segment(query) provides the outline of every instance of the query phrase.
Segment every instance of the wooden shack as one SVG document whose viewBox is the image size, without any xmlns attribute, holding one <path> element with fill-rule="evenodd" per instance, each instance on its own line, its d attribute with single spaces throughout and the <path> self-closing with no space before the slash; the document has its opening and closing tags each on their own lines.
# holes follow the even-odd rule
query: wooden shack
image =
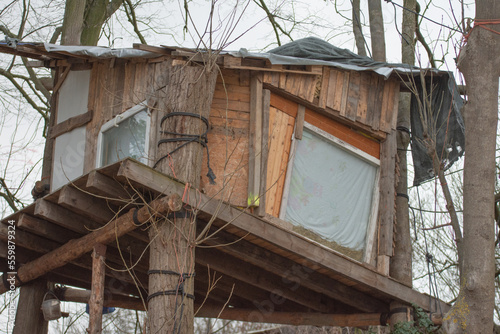
<svg viewBox="0 0 500 334">
<path fill-rule="evenodd" d="M 146 226 L 130 227 L 121 235 L 114 235 L 110 224 L 117 221 L 140 221 L 145 211 L 136 210 L 164 196 L 179 195 L 186 207 L 196 214 L 198 235 L 209 236 L 196 245 L 194 291 L 196 316 L 290 324 L 361 326 L 384 324 L 392 301 L 418 305 L 430 313 L 429 297 L 389 277 L 390 259 L 393 253 L 396 154 L 395 129 L 401 78 L 395 74 L 385 77 L 370 70 L 348 70 L 334 64 L 274 64 L 266 57 L 221 53 L 211 58 L 217 65 L 218 72 L 208 120 L 189 116 L 203 125 L 201 133 L 187 134 L 176 145 L 200 145 L 204 151 L 199 187 L 193 188 L 176 179 L 157 170 L 157 153 L 164 120 L 158 116 L 163 102 L 162 89 L 169 84 L 169 73 L 186 66 L 202 66 L 207 60 L 205 53 L 182 48 L 135 45 L 130 53 L 81 52 L 86 47 L 49 49 L 42 44 L 20 42 L 15 49 L 0 45 L 0 51 L 33 59 L 32 65 L 54 69 L 53 98 L 47 154 L 53 162 L 43 176 L 50 185 L 50 192 L 29 206 L 2 221 L 0 225 L 0 257 L 7 258 L 8 225 L 11 221 L 16 227 L 16 286 L 43 275 L 53 283 L 91 290 L 93 266 L 89 253 L 97 243 L 107 244 L 103 305 L 143 310 L 147 304 L 149 238 Z M 78 242 L 85 246 L 80 254 L 57 261 L 53 259 L 67 253 Z M 66 300 L 83 301 L 68 294 L 58 296 Z M 164 159 L 176 160 L 176 152 L 172 151 Z M 450 306 L 440 302 L 440 308 L 444 313 Z M 14 269 L 3 268 L 5 276 Z M 106 232 L 109 238 L 98 239 Z"/>
</svg>

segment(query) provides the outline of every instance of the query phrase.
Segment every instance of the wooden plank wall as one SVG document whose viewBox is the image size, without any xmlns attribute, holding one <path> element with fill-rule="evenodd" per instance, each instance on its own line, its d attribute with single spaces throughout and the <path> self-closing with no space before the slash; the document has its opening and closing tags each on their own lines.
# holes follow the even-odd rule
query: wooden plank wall
<svg viewBox="0 0 500 334">
<path fill-rule="evenodd" d="M 291 116 L 275 107 L 271 107 L 269 115 L 269 139 L 268 144 L 269 150 L 267 166 L 266 199 L 266 213 L 278 218 L 280 209 L 289 157 L 295 123 L 295 117 Z"/>
<path fill-rule="evenodd" d="M 247 203 L 248 175 L 249 156 L 248 152 L 250 121 L 250 84 L 248 71 L 223 70 L 217 81 L 210 117 L 210 130 L 208 134 L 208 144 L 210 155 L 210 165 L 216 176 L 216 185 L 211 185 L 206 177 L 207 171 L 207 157 L 205 154 L 202 166 L 201 191 L 211 197 L 221 198 L 237 206 L 246 207 Z"/>
<path fill-rule="evenodd" d="M 96 167 L 96 160 L 97 138 L 102 125 L 117 115 L 146 100 L 152 98 L 155 94 L 156 89 L 163 85 L 165 78 L 161 76 L 163 68 L 171 63 L 168 60 L 151 62 L 134 60 L 135 61 L 117 60 L 104 60 L 93 63 L 90 86 L 88 107 L 89 111 L 93 111 L 93 118 L 87 125 L 87 147 L 85 155 L 84 173 L 87 173 Z"/>
<path fill-rule="evenodd" d="M 399 82 L 393 78 L 386 79 L 376 73 L 370 72 L 345 71 L 325 66 L 318 75 L 281 73 L 266 72 L 264 76 L 264 82 L 272 85 L 300 98 L 312 103 L 332 114 L 341 117 L 354 123 L 358 123 L 367 126 L 373 130 L 388 133 L 396 126 L 398 102 Z"/>
<path fill-rule="evenodd" d="M 318 82 L 320 78 L 322 67 L 314 67 L 312 73 L 316 73 L 318 75 L 310 74 L 280 73 L 272 72 L 265 72 L 264 74 L 263 81 L 282 89 L 300 98 L 313 103 Z"/>
</svg>

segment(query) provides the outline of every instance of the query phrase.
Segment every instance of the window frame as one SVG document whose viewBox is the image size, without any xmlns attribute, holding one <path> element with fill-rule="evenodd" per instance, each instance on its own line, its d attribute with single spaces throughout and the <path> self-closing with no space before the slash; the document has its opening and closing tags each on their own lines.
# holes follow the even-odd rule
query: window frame
<svg viewBox="0 0 500 334">
<path fill-rule="evenodd" d="M 373 252 L 374 246 L 375 235 L 378 217 L 379 199 L 380 162 L 380 159 L 374 157 L 356 147 L 309 123 L 304 120 L 303 127 L 321 137 L 328 142 L 337 147 L 363 160 L 376 168 L 374 184 L 372 196 L 372 200 L 367 227 L 364 253 L 363 258 L 363 262 L 369 262 Z M 296 127 L 292 136 L 292 141 L 285 179 L 283 192 L 279 216 L 280 220 L 285 220 L 289 191 L 297 147 L 297 141 L 300 140 L 295 137 Z"/>
<path fill-rule="evenodd" d="M 143 111 L 147 113 L 148 120 L 146 123 L 145 141 L 144 150 L 145 155 L 148 156 L 149 154 L 149 142 L 151 123 L 151 113 L 147 104 L 147 101 L 144 101 L 130 108 L 124 112 L 115 116 L 115 117 L 110 120 L 102 125 L 98 135 L 97 143 L 96 158 L 96 168 L 107 166 L 102 163 L 102 155 L 103 133 L 115 127 L 119 127 L 119 124 L 128 119 Z"/>
</svg>

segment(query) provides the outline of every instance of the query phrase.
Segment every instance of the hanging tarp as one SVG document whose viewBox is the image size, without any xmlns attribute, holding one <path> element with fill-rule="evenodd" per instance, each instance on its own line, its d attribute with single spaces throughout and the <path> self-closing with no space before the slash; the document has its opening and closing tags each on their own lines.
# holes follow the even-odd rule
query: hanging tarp
<svg viewBox="0 0 500 334">
<path fill-rule="evenodd" d="M 424 86 L 419 78 L 414 79 L 418 95 L 413 94 L 411 104 L 411 144 L 415 175 L 413 184 L 416 186 L 435 176 L 432 160 L 428 153 L 425 141 L 427 137 L 435 142 L 435 150 L 445 171 L 464 154 L 465 146 L 465 129 L 461 111 L 463 100 L 460 95 L 452 73 L 445 73 L 439 76 L 428 77 Z"/>
</svg>

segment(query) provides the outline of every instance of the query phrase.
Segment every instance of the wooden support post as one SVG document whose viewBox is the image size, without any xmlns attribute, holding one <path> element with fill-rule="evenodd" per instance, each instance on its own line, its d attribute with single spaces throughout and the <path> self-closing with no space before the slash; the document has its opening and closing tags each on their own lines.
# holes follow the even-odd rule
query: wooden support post
<svg viewBox="0 0 500 334">
<path fill-rule="evenodd" d="M 89 327 L 86 331 L 91 334 L 100 334 L 102 331 L 102 311 L 104 303 L 104 298 L 105 266 L 106 245 L 102 244 L 95 244 L 92 256 L 92 285 L 91 294 L 89 302 Z"/>
<path fill-rule="evenodd" d="M 155 167 L 162 173 L 173 176 L 186 183 L 185 194 L 191 188 L 198 188 L 200 181 L 202 160 L 204 147 L 201 142 L 207 138 L 199 138 L 207 130 L 205 122 L 208 122 L 218 72 L 216 68 L 210 68 L 208 63 L 204 66 L 187 64 L 183 66 L 173 66 L 166 69 L 167 84 L 158 93 L 158 109 L 159 129 L 153 129 L 160 132 Z M 183 333 L 188 334 L 194 332 L 194 275 L 196 235 L 196 222 L 192 212 L 182 212 L 182 214 L 164 219 L 157 219 L 149 229 L 150 249 L 148 312 L 148 320 L 151 333 Z M 186 138 L 195 138 L 190 142 L 186 143 Z"/>
<path fill-rule="evenodd" d="M 259 191 L 260 195 L 259 202 L 258 215 L 262 217 L 266 215 L 266 208 L 265 201 L 266 203 L 267 182 L 267 166 L 269 151 L 269 131 L 270 109 L 270 98 L 271 94 L 269 90 L 265 89 L 264 88 L 262 96 L 263 101 L 262 104 L 262 124 L 261 159 L 260 182 L 260 189 Z"/>
<path fill-rule="evenodd" d="M 179 211 L 182 206 L 181 198 L 177 195 L 171 195 L 153 201 L 146 206 L 138 210 L 134 208 L 127 213 L 111 221 L 101 228 L 78 239 L 72 240 L 58 248 L 22 266 L 18 270 L 18 278 L 15 282 L 16 287 L 20 285 L 20 280 L 25 283 L 29 282 L 49 272 L 54 269 L 61 267 L 73 260 L 92 250 L 95 245 L 99 243 L 106 244 L 133 230 L 138 227 L 137 222 L 142 224 L 149 220 L 152 214 L 164 214 L 171 211 Z M 7 289 L 4 285 L 0 285 L 0 294 L 6 293 Z M 4 280 L 1 276 L 0 280 Z"/>
<path fill-rule="evenodd" d="M 258 207 L 260 202 L 259 194 L 260 190 L 261 172 L 262 148 L 262 127 L 263 111 L 262 86 L 263 86 L 261 73 L 252 74 L 250 82 L 250 123 L 249 146 L 249 167 L 248 200 L 248 206 L 254 207 Z"/>
<path fill-rule="evenodd" d="M 20 290 L 20 295 L 17 308 L 14 328 L 12 334 L 23 334 L 27 333 L 38 334 L 48 334 L 48 323 L 44 318 L 43 314 L 40 310 L 44 295 L 47 291 L 47 280 L 40 278 L 23 286 Z"/>
<path fill-rule="evenodd" d="M 381 143 L 380 170 L 380 199 L 379 214 L 378 259 L 377 268 L 380 273 L 385 275 L 389 275 L 389 259 L 393 254 L 393 237 L 395 206 L 395 165 L 397 149 L 396 142 L 396 132 L 392 131 L 387 135 L 386 140 Z"/>
</svg>

